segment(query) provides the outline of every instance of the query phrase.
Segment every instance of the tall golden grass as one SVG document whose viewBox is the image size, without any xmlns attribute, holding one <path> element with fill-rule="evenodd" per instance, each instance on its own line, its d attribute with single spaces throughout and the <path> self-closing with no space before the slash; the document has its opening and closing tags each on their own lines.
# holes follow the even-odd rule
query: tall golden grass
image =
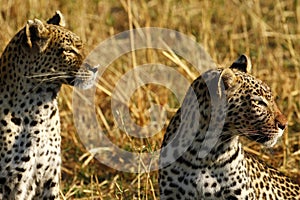
<svg viewBox="0 0 300 200">
<path fill-rule="evenodd" d="M 38 18 L 44 20 L 53 15 L 55 10 L 61 10 L 66 19 L 68 28 L 79 35 L 86 44 L 86 49 L 89 53 L 102 41 L 116 34 L 129 29 L 143 27 L 161 27 L 180 31 L 203 45 L 214 61 L 222 66 L 228 66 L 241 52 L 251 56 L 253 67 L 253 74 L 268 83 L 278 98 L 277 102 L 279 107 L 288 118 L 290 125 L 281 140 L 271 149 L 266 149 L 256 143 L 245 140 L 245 150 L 250 151 L 274 167 L 296 179 L 300 182 L 300 11 L 300 1 L 266 0 L 254 0 L 248 1 L 230 0 L 226 1 L 220 0 L 213 1 L 205 0 L 154 0 L 148 1 L 112 0 L 82 0 L 62 1 L 10 0 L 6 1 L 0 0 L 0 46 L 2 50 L 18 29 L 22 28 L 28 19 Z M 106 167 L 92 157 L 86 150 L 77 135 L 73 120 L 72 105 L 72 87 L 64 86 L 59 97 L 60 114 L 62 125 L 62 155 L 63 165 L 62 170 L 61 193 L 62 199 L 159 199 L 157 181 L 157 172 L 135 174 L 122 172 Z M 198 75 L 186 61 L 182 60 L 181 65 L 175 62 L 164 52 L 153 50 L 141 50 L 124 55 L 109 66 L 99 81 L 96 96 L 96 110 L 99 123 L 113 143 L 126 150 L 138 152 L 151 152 L 160 146 L 163 137 L 164 129 L 153 137 L 146 139 L 137 139 L 129 136 L 125 133 L 115 124 L 110 106 L 111 100 L 111 94 L 117 81 L 134 66 L 156 62 L 171 66 L 192 81 L 193 77 Z M 130 101 L 129 106 L 131 117 L 137 124 L 142 125 L 148 124 L 150 119 L 148 110 L 152 103 L 164 106 L 167 112 L 167 123 L 175 112 L 179 104 L 170 91 L 163 86 L 147 84 L 135 92 Z M 186 71 L 183 66 L 192 71 L 192 77 Z"/>
</svg>

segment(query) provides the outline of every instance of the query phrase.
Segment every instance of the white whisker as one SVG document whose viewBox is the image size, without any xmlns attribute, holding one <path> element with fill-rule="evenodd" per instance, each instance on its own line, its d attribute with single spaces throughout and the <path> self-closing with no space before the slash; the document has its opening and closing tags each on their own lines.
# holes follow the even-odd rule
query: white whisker
<svg viewBox="0 0 300 200">
<path fill-rule="evenodd" d="M 64 72 L 54 72 L 56 73 L 50 73 L 40 74 L 26 75 L 25 77 L 29 78 L 44 77 L 51 76 L 64 75 L 68 73 Z"/>
</svg>

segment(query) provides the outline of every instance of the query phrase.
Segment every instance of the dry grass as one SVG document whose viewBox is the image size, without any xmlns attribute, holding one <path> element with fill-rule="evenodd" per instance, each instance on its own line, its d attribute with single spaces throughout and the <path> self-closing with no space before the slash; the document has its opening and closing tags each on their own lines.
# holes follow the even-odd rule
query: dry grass
<svg viewBox="0 0 300 200">
<path fill-rule="evenodd" d="M 280 108 L 289 119 L 289 127 L 284 136 L 272 150 L 266 149 L 254 142 L 245 141 L 247 151 L 251 151 L 273 166 L 293 177 L 300 182 L 300 51 L 300 1 L 269 0 L 263 1 L 255 0 L 242 2 L 238 0 L 218 1 L 175 0 L 128 1 L 124 0 L 92 0 L 62 1 L 12 0 L 6 1 L 0 0 L 1 9 L 0 18 L 1 29 L 0 34 L 0 48 L 3 49 L 11 37 L 25 24 L 26 20 L 34 18 L 47 19 L 57 8 L 65 15 L 69 29 L 80 35 L 85 42 L 87 51 L 91 51 L 102 41 L 115 34 L 129 29 L 148 26 L 161 27 L 177 30 L 187 35 L 202 44 L 216 62 L 226 66 L 241 53 L 249 54 L 253 63 L 253 73 L 268 83 L 278 97 L 277 101 Z M 61 192 L 63 199 L 158 199 L 157 172 L 135 174 L 117 171 L 103 165 L 89 155 L 76 134 L 76 130 L 74 126 L 72 108 L 72 87 L 63 87 L 59 98 L 62 126 L 62 156 L 63 162 Z M 142 152 L 151 152 L 160 146 L 164 130 L 147 139 L 135 139 L 122 132 L 114 121 L 110 105 L 112 92 L 116 82 L 134 66 L 156 62 L 171 66 L 192 81 L 192 77 L 197 75 L 189 64 L 182 60 L 182 64 L 175 63 L 165 56 L 165 52 L 154 50 L 142 50 L 124 55 L 108 67 L 99 83 L 96 94 L 97 114 L 100 125 L 106 130 L 106 134 L 114 144 L 129 151 Z M 162 86 L 148 84 L 135 92 L 131 99 L 129 106 L 131 117 L 137 124 L 142 125 L 148 124 L 150 119 L 148 109 L 153 104 L 158 104 L 164 106 L 167 112 L 167 123 L 179 104 L 170 91 Z M 181 67 L 187 67 L 192 73 L 188 75 L 186 70 Z"/>
</svg>

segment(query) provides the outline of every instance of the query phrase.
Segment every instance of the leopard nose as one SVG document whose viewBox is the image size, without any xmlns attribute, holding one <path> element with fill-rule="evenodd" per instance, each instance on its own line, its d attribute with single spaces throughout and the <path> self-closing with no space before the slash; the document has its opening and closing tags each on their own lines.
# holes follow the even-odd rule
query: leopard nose
<svg viewBox="0 0 300 200">
<path fill-rule="evenodd" d="M 96 73 L 98 70 L 99 65 L 98 65 L 94 67 L 87 63 L 84 63 L 84 65 L 88 70 L 94 72 L 92 73 Z"/>
<path fill-rule="evenodd" d="M 279 123 L 277 124 L 280 129 L 284 130 L 286 126 L 286 124 L 283 124 Z"/>
<path fill-rule="evenodd" d="M 287 125 L 287 121 L 286 117 L 282 114 L 278 114 L 276 117 L 275 121 L 278 127 L 279 128 L 283 130 L 284 130 Z"/>
<path fill-rule="evenodd" d="M 97 67 L 93 68 L 90 68 L 88 69 L 94 73 L 95 73 L 99 70 L 98 69 Z"/>
</svg>

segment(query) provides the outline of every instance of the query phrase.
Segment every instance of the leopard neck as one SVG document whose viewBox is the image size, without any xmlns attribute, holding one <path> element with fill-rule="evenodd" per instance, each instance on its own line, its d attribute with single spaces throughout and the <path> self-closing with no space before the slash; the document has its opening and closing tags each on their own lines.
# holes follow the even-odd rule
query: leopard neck
<svg viewBox="0 0 300 200">
<path fill-rule="evenodd" d="M 194 98 L 192 92 L 188 91 L 189 97 L 183 103 L 180 111 L 184 122 L 189 122 L 188 126 L 183 124 L 183 127 L 187 127 L 182 132 L 186 132 L 185 136 L 191 143 L 182 157 L 190 161 L 192 165 L 198 166 L 221 165 L 233 159 L 243 159 L 243 151 L 237 134 L 230 131 L 229 130 L 227 122 L 227 99 L 221 97 L 216 91 L 218 90 L 215 87 L 216 80 L 211 80 L 206 88 L 214 88 L 209 91 L 204 89 L 202 95 L 199 95 Z M 194 87 L 192 88 L 199 87 L 199 85 L 191 85 Z M 194 110 L 190 108 L 194 106 Z"/>
<path fill-rule="evenodd" d="M 238 136 L 232 137 L 228 137 L 220 136 L 219 138 L 215 138 L 208 136 L 196 137 L 187 150 L 181 157 L 185 160 L 189 162 L 192 167 L 199 168 L 210 166 L 223 166 L 235 159 L 242 160 L 244 157 L 244 155 L 241 143 L 239 141 Z M 227 134 L 223 132 L 222 134 Z"/>
<path fill-rule="evenodd" d="M 24 73 L 30 69 L 37 68 L 38 64 L 33 61 L 32 62 L 22 61 L 24 59 L 21 55 L 17 55 L 18 50 L 11 52 L 11 49 L 7 47 L 3 53 L 0 59 L 0 94 L 8 101 L 18 101 L 22 100 L 31 99 L 36 96 L 44 102 L 48 102 L 54 100 L 57 96 L 62 84 L 61 83 L 52 81 L 52 83 L 45 78 L 43 79 L 38 77 L 36 78 L 31 75 Z"/>
</svg>

